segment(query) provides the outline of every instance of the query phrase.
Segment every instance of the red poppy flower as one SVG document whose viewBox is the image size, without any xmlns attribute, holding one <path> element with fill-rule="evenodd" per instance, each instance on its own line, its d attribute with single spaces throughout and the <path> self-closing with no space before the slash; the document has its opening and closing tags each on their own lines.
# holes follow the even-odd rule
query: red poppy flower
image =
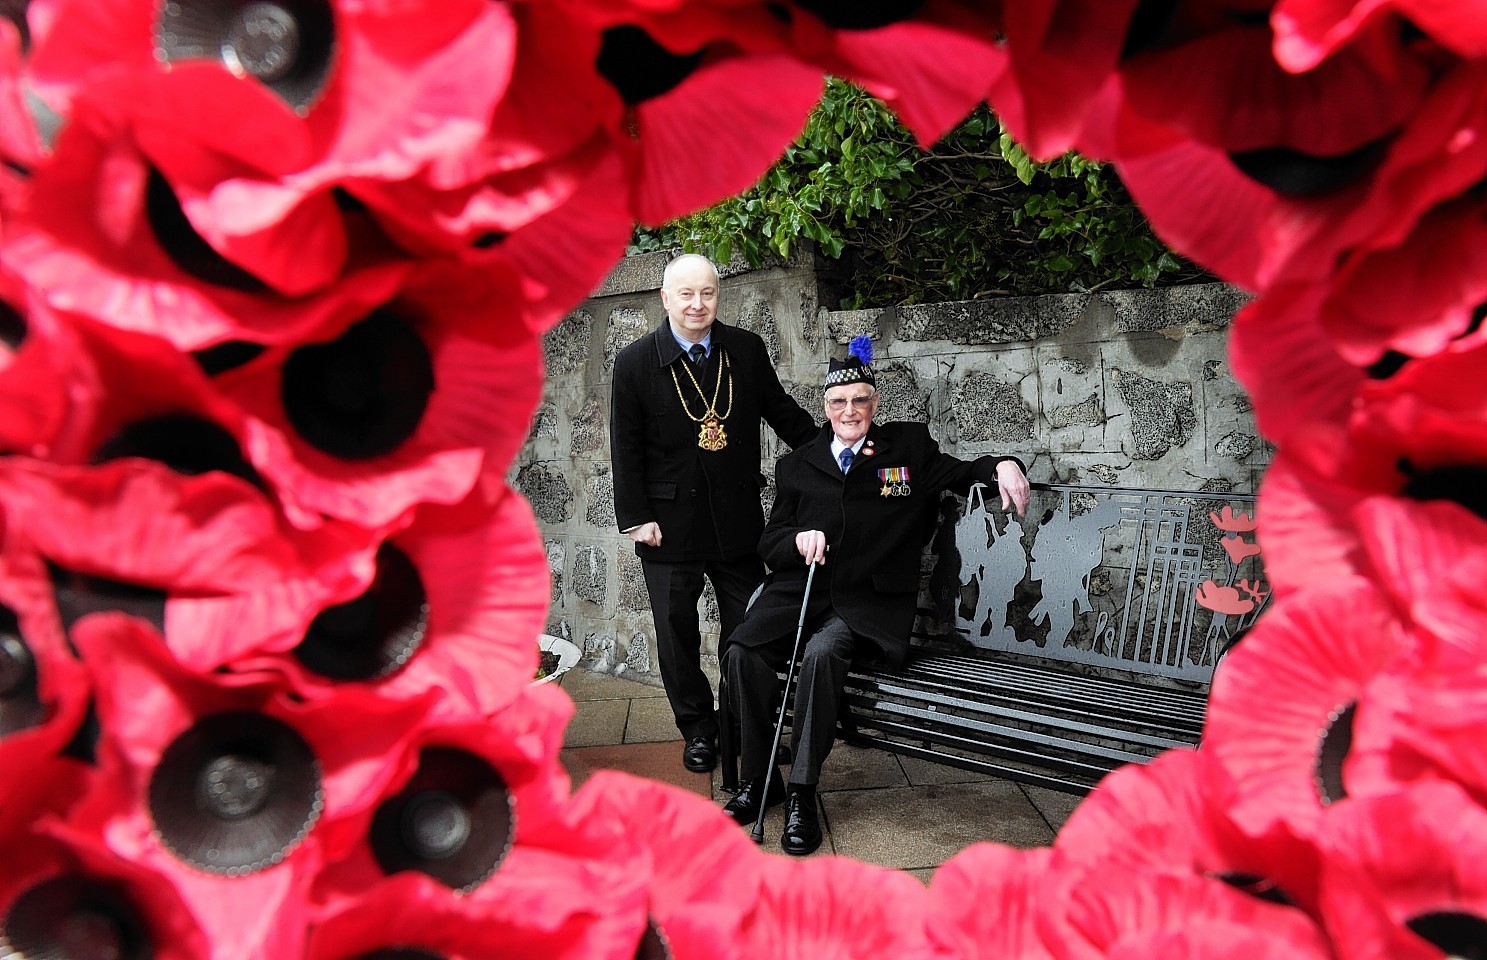
<svg viewBox="0 0 1487 960">
<path fill-rule="evenodd" d="M 218 471 L 188 478 L 160 464 L 131 457 L 97 467 L 65 467 L 11 457 L 0 470 L 0 490 L 15 510 L 10 523 L 56 571 L 49 583 L 56 587 L 66 623 L 91 610 L 123 608 L 152 620 L 177 658 L 198 669 L 209 670 L 261 649 L 284 649 L 301 636 L 314 610 L 367 582 L 374 541 L 370 533 L 346 524 L 327 524 L 308 532 L 293 530 L 265 497 L 242 481 Z"/>
<path fill-rule="evenodd" d="M 388 783 L 403 775 L 428 702 L 398 704 L 355 690 L 315 704 L 301 703 L 266 675 L 197 674 L 179 666 L 144 622 L 119 614 L 97 614 L 81 620 L 72 635 L 91 673 L 109 680 L 97 690 L 99 786 L 83 799 L 69 819 L 80 830 L 98 832 L 112 851 L 168 878 L 222 956 L 300 955 L 307 919 L 306 889 L 326 856 L 336 853 L 337 829 L 372 805 Z"/>
<path fill-rule="evenodd" d="M 930 921 L 928 892 L 918 880 L 905 873 L 833 856 L 799 860 L 771 857 L 765 858 L 758 904 L 741 928 L 736 947 L 739 956 L 766 956 L 792 960 L 821 957 L 830 958 L 928 960 L 939 952 L 926 931 Z"/>
<path fill-rule="evenodd" d="M 708 799 L 687 791 L 621 773 L 601 770 L 588 779 L 574 799 L 574 816 L 584 820 L 603 818 L 615 821 L 626 836 L 638 841 L 650 856 L 652 878 L 649 891 L 650 935 L 664 941 L 673 960 L 700 960 L 729 955 L 742 923 L 757 901 L 765 860 L 754 843 Z"/>
<path fill-rule="evenodd" d="M 1429 64 L 1402 47 L 1397 33 L 1375 28 L 1305 72 L 1290 73 L 1273 59 L 1271 27 L 1252 12 L 1216 11 L 1192 4 L 1190 10 L 1177 12 L 1162 31 L 1128 38 L 1137 48 L 1120 64 L 1124 95 L 1132 109 L 1201 142 L 1236 153 L 1284 148 L 1320 158 L 1342 155 L 1393 134 L 1417 107 L 1432 75 Z"/>
<path fill-rule="evenodd" d="M 407 268 L 400 260 L 388 260 L 384 253 L 353 248 L 343 268 L 337 246 L 318 245 L 308 251 L 316 276 L 335 275 L 334 282 L 300 297 L 280 293 L 212 247 L 183 211 L 176 189 L 137 141 L 128 118 L 110 110 L 99 98 L 79 100 L 58 139 L 55 155 L 33 177 L 34 196 L 25 218 L 16 222 L 3 254 L 6 263 L 55 306 L 119 327 L 160 336 L 186 351 L 237 340 L 261 343 L 293 342 L 361 314 L 393 295 Z M 231 77 L 199 66 L 194 74 L 205 86 L 220 85 L 240 94 Z M 307 249 L 295 242 L 278 249 Z"/>
<path fill-rule="evenodd" d="M 1366 376 L 1364 370 L 1345 359 L 1323 329 L 1319 317 L 1328 290 L 1324 285 L 1286 286 L 1270 291 L 1238 310 L 1230 327 L 1230 360 L 1236 378 L 1244 387 L 1253 404 L 1256 421 L 1263 435 L 1281 448 L 1312 441 L 1312 436 L 1322 427 L 1345 425 Z"/>
<path fill-rule="evenodd" d="M 1184 958 L 1219 957 L 1241 960 L 1332 957 L 1328 942 L 1319 927 L 1303 912 L 1246 895 L 1217 880 L 1201 877 L 1107 869 L 1083 874 L 1064 904 L 1044 912 L 1043 938 L 1056 945 L 1055 955 L 1062 958 L 1103 958 L 1130 960 L 1142 957 Z"/>
<path fill-rule="evenodd" d="M 59 803 L 78 797 L 92 770 L 82 762 L 62 756 L 83 726 L 92 691 L 89 676 L 69 650 L 53 604 L 51 585 L 40 559 L 0 512 L 3 548 L 0 552 L 0 767 L 26 772 L 25 776 L 0 777 L 0 840 L 26 825 L 39 810 L 60 810 Z"/>
<path fill-rule="evenodd" d="M 829 74 L 850 80 L 882 99 L 926 149 L 984 100 L 989 86 L 1006 68 L 1006 58 L 997 43 L 999 4 L 966 3 L 955 0 L 922 0 L 912 3 L 865 3 L 807 0 L 793 4 L 791 47 L 797 56 Z M 1009 25 L 1016 15 L 1007 13 Z"/>
<path fill-rule="evenodd" d="M 541 346 L 535 335 L 512 329 L 499 346 L 464 333 L 488 317 L 492 304 L 476 302 L 469 289 L 429 281 L 456 275 L 431 273 L 420 283 L 333 336 L 291 349 L 282 348 L 217 378 L 218 387 L 251 416 L 245 447 L 254 466 L 271 482 L 288 510 L 341 518 L 372 528 L 387 526 L 419 503 L 456 504 L 470 492 L 482 472 L 502 474 L 519 448 L 540 395 Z"/>
<path fill-rule="evenodd" d="M 37 307 L 34 300 L 10 274 L 0 268 L 0 408 L 7 412 L 0 420 L 0 450 L 30 454 L 42 450 L 58 433 L 68 412 L 68 399 L 62 388 L 62 372 L 71 362 L 71 355 L 61 331 L 49 312 Z"/>
<path fill-rule="evenodd" d="M 663 10 L 640 10 L 613 4 L 581 3 L 561 12 L 523 13 L 523 48 L 557 45 L 565 54 L 567 81 L 590 104 L 603 104 L 578 113 L 580 118 L 599 123 L 617 151 L 631 162 L 630 210 L 634 220 L 657 225 L 751 186 L 799 132 L 821 94 L 822 71 L 786 51 L 785 25 L 763 5 L 695 3 Z M 524 81 L 522 54 L 518 55 L 516 85 Z M 699 149 L 699 131 L 706 130 L 706 149 Z M 533 63 L 551 53 L 533 53 Z"/>
<path fill-rule="evenodd" d="M 959 852 L 935 871 L 929 886 L 930 905 L 928 915 L 938 919 L 925 927 L 930 940 L 951 956 L 974 960 L 1014 957 L 1037 960 L 1058 956 L 1058 944 L 1045 944 L 1039 936 L 1035 916 L 1048 905 L 1063 902 L 1079 871 L 1075 866 L 1058 863 L 1051 848 L 1020 849 L 989 843 L 976 843 Z"/>
<path fill-rule="evenodd" d="M 1006 4 L 1003 11 L 1006 69 L 993 76 L 987 99 L 1001 120 L 1030 155 L 1048 160 L 1071 150 L 1118 64 L 1123 40 L 1130 28 L 1136 0 L 1062 0 L 1052 3 Z"/>
<path fill-rule="evenodd" d="M 1387 246 L 1398 243 L 1429 208 L 1469 187 L 1487 171 L 1487 138 L 1481 137 L 1487 94 L 1479 63 L 1457 65 L 1434 83 L 1396 135 L 1384 142 L 1335 157 L 1314 157 L 1290 148 L 1235 153 L 1199 141 L 1124 104 L 1082 130 L 1080 149 L 1090 156 L 1114 159 L 1126 186 L 1168 244 L 1235 283 L 1254 290 L 1266 290 L 1284 281 L 1309 281 L 1328 276 L 1340 254 L 1356 245 Z"/>
<path fill-rule="evenodd" d="M 1481 280 L 1487 263 L 1476 263 L 1480 251 L 1487 242 L 1487 227 L 1482 226 L 1483 202 L 1472 191 L 1429 210 L 1399 246 L 1359 249 L 1343 260 L 1330 282 L 1331 291 L 1321 311 L 1321 325 L 1344 358 L 1363 367 L 1375 364 L 1389 352 L 1419 357 L 1442 351 L 1473 328 L 1474 310 L 1487 296 L 1487 284 Z"/>
<path fill-rule="evenodd" d="M 1237 792 L 1224 769 L 1203 750 L 1171 750 L 1145 765 L 1128 765 L 1109 774 L 1062 826 L 1053 848 L 1067 861 L 1097 870 L 1111 863 L 1149 872 L 1207 876 L 1222 880 L 1238 889 L 1272 901 L 1306 905 L 1315 903 L 1316 854 L 1311 846 L 1297 840 L 1280 824 L 1254 837 L 1240 831 L 1228 814 Z"/>
<path fill-rule="evenodd" d="M 1369 685 L 1402 663 L 1412 652 L 1412 639 L 1405 634 L 1378 587 L 1367 579 L 1354 578 L 1316 584 L 1275 604 L 1227 657 L 1222 669 L 1216 673 L 1208 707 L 1202 750 L 1220 764 L 1237 789 L 1227 814 L 1240 829 L 1255 836 L 1281 825 L 1304 839 L 1312 834 L 1326 807 L 1348 797 L 1393 788 L 1361 776 L 1352 761 L 1355 755 L 1387 746 L 1361 739 L 1354 717 L 1370 710 Z"/>
<path fill-rule="evenodd" d="M 107 849 L 94 837 L 53 822 L 38 827 L 35 833 L 7 832 L 0 841 L 7 868 L 0 882 L 0 945 L 20 956 L 78 956 L 82 950 L 94 951 L 93 955 L 127 956 L 140 949 L 162 960 L 187 960 L 208 955 L 208 944 L 179 897 L 164 877 Z"/>
<path fill-rule="evenodd" d="M 483 722 L 429 727 L 419 731 L 413 765 L 387 786 L 366 813 L 336 829 L 337 846 L 344 839 L 350 852 L 326 866 L 317 879 L 314 896 L 333 915 L 392 878 L 411 873 L 424 874 L 459 896 L 469 912 L 522 927 L 535 922 L 558 943 L 591 940 L 604 944 L 616 933 L 637 941 L 645 920 L 645 888 L 651 877 L 638 848 L 610 818 L 582 818 L 568 801 L 568 779 L 557 759 L 564 725 L 572 712 L 571 700 L 552 684 L 529 684 L 518 698 Z"/>
<path fill-rule="evenodd" d="M 1431 39 L 1464 57 L 1478 57 L 1487 51 L 1487 33 L 1480 4 L 1445 2 L 1438 0 L 1278 0 L 1270 18 L 1276 33 L 1275 50 L 1277 59 L 1290 70 L 1300 71 L 1308 69 L 1354 38 L 1359 31 L 1380 23 L 1392 29 L 1403 29 L 1406 23 L 1430 35 Z"/>
<path fill-rule="evenodd" d="M 1487 759 L 1481 750 L 1479 733 L 1487 719 L 1487 682 L 1477 668 L 1481 661 L 1480 633 L 1470 649 L 1459 649 L 1419 670 L 1396 674 L 1379 680 L 1371 691 L 1372 710 L 1358 721 L 1359 738 L 1387 746 L 1359 758 L 1358 767 L 1379 782 L 1394 781 L 1401 789 L 1429 779 L 1453 782 L 1471 793 L 1478 804 L 1487 801 Z"/>
<path fill-rule="evenodd" d="M 1480 943 L 1487 916 L 1487 811 L 1450 782 L 1427 782 L 1396 794 L 1365 799 L 1330 814 L 1318 840 L 1326 852 L 1321 879 L 1321 916 L 1339 956 L 1393 958 L 1408 960 L 1468 955 Z"/>
<path fill-rule="evenodd" d="M 29 169 L 41 159 L 44 148 L 25 100 L 22 56 L 23 34 L 16 24 L 7 19 L 0 18 L 0 159 L 5 165 Z M 8 189 L 0 186 L 0 213 L 6 209 Z M 4 176 L 11 179 L 15 176 L 15 170 L 7 170 Z"/>
<path fill-rule="evenodd" d="M 378 956 L 435 956 L 449 960 L 484 960 L 499 945 L 500 956 L 512 960 L 582 960 L 601 958 L 633 960 L 638 932 L 609 922 L 609 916 L 561 907 L 559 901 L 584 894 L 603 899 L 609 894 L 576 870 L 566 875 L 556 870 L 532 879 L 534 895 L 548 898 L 542 909 L 522 915 L 514 912 L 487 912 L 469 898 L 454 897 L 441 883 L 420 873 L 400 873 L 371 888 L 364 896 L 341 903 L 316 919 L 306 956 L 310 960 L 338 960 L 349 957 Z M 637 911 L 629 917 L 629 928 L 642 916 Z M 555 922 L 554 912 L 567 915 L 563 921 Z"/>
<path fill-rule="evenodd" d="M 297 691 L 306 696 L 332 695 L 347 682 L 365 683 L 383 696 L 407 700 L 437 689 L 444 695 L 434 708 L 433 719 L 454 723 L 471 721 L 500 710 L 530 683 L 536 668 L 536 642 L 544 622 L 549 575 L 540 534 L 528 503 L 494 480 L 456 507 L 419 506 L 408 528 L 394 533 L 378 552 L 374 577 L 356 594 L 319 612 L 290 654 L 240 666 L 287 670 Z M 226 619 L 236 615 L 231 608 L 220 611 Z"/>
</svg>

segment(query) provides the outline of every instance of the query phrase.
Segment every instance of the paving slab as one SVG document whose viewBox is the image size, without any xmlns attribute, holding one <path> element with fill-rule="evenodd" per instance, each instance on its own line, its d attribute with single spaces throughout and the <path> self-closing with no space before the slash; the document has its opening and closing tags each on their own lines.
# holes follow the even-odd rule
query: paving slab
<svg viewBox="0 0 1487 960">
<path fill-rule="evenodd" d="M 906 869 L 919 869 L 937 866 L 973 842 L 990 841 L 1020 847 L 1047 845 L 1054 835 L 1044 818 L 1017 785 L 1006 781 L 979 783 L 830 792 L 821 795 L 837 852 L 870 863 Z"/>
<path fill-rule="evenodd" d="M 711 778 L 709 774 L 690 772 L 680 762 L 680 741 L 656 743 L 639 743 L 571 748 L 561 750 L 560 757 L 569 773 L 575 791 L 597 769 L 617 770 L 681 788 L 711 798 Z"/>
<path fill-rule="evenodd" d="M 896 755 L 880 750 L 837 743 L 823 764 L 818 789 L 823 792 L 831 790 L 910 786 Z"/>
<path fill-rule="evenodd" d="M 568 747 L 582 747 L 622 743 L 631 701 L 626 699 L 580 701 L 575 703 L 575 711 L 565 731 L 563 746 Z"/>
<path fill-rule="evenodd" d="M 592 700 L 619 699 L 639 699 L 665 696 L 664 690 L 660 687 L 586 669 L 579 665 L 569 670 L 557 681 L 573 700 L 578 702 Z"/>
<path fill-rule="evenodd" d="M 1076 807 L 1084 800 L 1083 796 L 1031 785 L 1023 785 L 1023 789 L 1031 801 L 1056 832 L 1060 829 Z"/>
<path fill-rule="evenodd" d="M 911 786 L 918 786 L 940 784 L 987 782 L 998 779 L 988 774 L 979 773 L 912 757 L 899 756 L 898 760 Z"/>
<path fill-rule="evenodd" d="M 664 741 L 677 741 L 676 750 L 680 763 L 681 739 L 669 701 L 663 698 L 648 698 L 633 700 L 624 730 L 624 743 L 644 743 Z"/>
</svg>

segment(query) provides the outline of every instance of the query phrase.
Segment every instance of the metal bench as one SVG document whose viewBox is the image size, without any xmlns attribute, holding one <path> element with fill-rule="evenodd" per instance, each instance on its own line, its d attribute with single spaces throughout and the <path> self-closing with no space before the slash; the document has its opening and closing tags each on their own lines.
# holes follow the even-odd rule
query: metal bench
<svg viewBox="0 0 1487 960">
<path fill-rule="evenodd" d="M 920 609 L 914 653 L 900 670 L 860 668 L 849 674 L 838 735 L 847 742 L 1073 793 L 1084 793 L 1116 766 L 1145 761 L 1169 748 L 1197 742 L 1201 734 L 1208 682 L 1221 651 L 1259 616 L 1269 598 L 1254 532 L 1254 497 L 1239 494 L 1034 484 L 1033 502 L 1022 520 L 988 509 L 979 488 L 961 502 L 935 538 L 935 563 L 929 575 L 931 607 Z M 736 787 L 736 764 L 725 744 L 723 786 Z"/>
</svg>

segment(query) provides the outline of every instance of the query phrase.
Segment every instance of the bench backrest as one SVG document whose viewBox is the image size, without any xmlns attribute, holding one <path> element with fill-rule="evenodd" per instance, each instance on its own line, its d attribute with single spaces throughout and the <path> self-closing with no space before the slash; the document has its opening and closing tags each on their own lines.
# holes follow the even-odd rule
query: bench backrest
<svg viewBox="0 0 1487 960">
<path fill-rule="evenodd" d="M 1269 597 L 1255 533 L 1255 497 L 1240 494 L 1035 484 L 1029 511 L 1019 520 L 986 500 L 984 488 L 973 488 L 953 526 L 953 556 L 945 556 L 948 537 L 940 537 L 940 564 L 960 565 L 953 629 L 976 647 L 1147 675 L 1207 683 L 1224 643 L 1257 619 Z"/>
</svg>

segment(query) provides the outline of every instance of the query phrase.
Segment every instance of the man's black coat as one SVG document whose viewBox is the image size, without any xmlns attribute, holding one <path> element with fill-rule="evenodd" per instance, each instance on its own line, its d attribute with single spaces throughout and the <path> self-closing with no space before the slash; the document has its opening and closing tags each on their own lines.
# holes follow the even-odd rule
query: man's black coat
<svg viewBox="0 0 1487 960">
<path fill-rule="evenodd" d="M 614 369 L 610 427 L 616 521 L 622 531 L 654 520 L 661 526 L 662 546 L 635 545 L 641 558 L 665 561 L 736 558 L 754 553 L 763 526 L 760 422 L 767 422 L 779 437 L 794 448 L 816 434 L 816 421 L 784 391 L 761 339 L 753 333 L 715 321 L 711 327 L 712 353 L 700 378 L 710 400 L 720 367 L 720 349 L 727 354 L 733 380 L 733 404 L 725 423 L 727 446 L 715 453 L 698 447 L 699 425 L 686 416 L 670 368 L 673 363 L 693 415 L 700 414 L 704 407 L 681 365 L 687 363 L 667 320 L 660 327 L 619 351 Z M 719 411 L 728 410 L 726 379 L 718 403 Z"/>
<path fill-rule="evenodd" d="M 921 553 L 933 527 L 942 491 L 966 492 L 973 482 L 996 484 L 995 464 L 1014 457 L 982 457 L 970 463 L 941 452 L 923 423 L 893 422 L 871 425 L 864 444 L 846 475 L 831 454 L 832 429 L 828 423 L 813 440 L 780 459 L 776 468 L 776 499 L 758 550 L 774 574 L 729 642 L 747 647 L 793 639 L 800 613 L 807 570 L 794 542 L 797 532 L 823 530 L 829 549 L 825 563 L 817 569 L 812 586 L 812 617 L 829 605 L 858 636 L 872 642 L 891 665 L 901 664 L 908 650 L 919 587 Z"/>
</svg>

